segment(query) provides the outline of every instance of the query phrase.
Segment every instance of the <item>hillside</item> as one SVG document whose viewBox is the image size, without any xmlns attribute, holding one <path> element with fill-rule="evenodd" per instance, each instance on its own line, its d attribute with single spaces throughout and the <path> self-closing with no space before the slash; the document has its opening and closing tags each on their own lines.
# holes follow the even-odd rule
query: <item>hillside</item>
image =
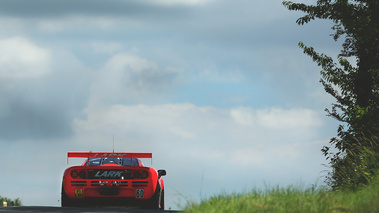
<svg viewBox="0 0 379 213">
<path fill-rule="evenodd" d="M 276 212 L 300 212 L 298 213 L 308 212 L 379 212 L 379 178 L 378 176 L 372 184 L 363 187 L 356 191 L 331 191 L 324 189 L 313 189 L 302 190 L 295 188 L 274 188 L 265 192 L 261 192 L 254 190 L 249 193 L 224 195 L 214 196 L 209 199 L 204 201 L 199 204 L 195 203 L 188 203 L 185 212 L 190 213 L 194 213 L 205 212 L 209 213 L 216 212 Z"/>
</svg>

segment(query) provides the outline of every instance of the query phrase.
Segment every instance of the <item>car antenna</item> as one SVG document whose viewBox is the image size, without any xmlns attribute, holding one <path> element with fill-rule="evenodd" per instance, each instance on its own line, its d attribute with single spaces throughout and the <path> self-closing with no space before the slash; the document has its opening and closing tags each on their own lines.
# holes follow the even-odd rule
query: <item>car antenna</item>
<svg viewBox="0 0 379 213">
<path fill-rule="evenodd" d="M 114 152 L 114 133 L 113 135 L 113 154 Z"/>
</svg>

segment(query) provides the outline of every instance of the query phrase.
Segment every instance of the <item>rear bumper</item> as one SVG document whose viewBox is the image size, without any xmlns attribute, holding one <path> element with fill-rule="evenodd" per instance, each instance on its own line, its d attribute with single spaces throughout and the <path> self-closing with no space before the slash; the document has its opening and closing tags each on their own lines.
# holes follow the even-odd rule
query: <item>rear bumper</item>
<svg viewBox="0 0 379 213">
<path fill-rule="evenodd" d="M 120 197 L 85 197 L 87 198 L 73 200 L 74 204 L 71 206 L 88 207 L 104 207 L 108 206 L 117 207 L 135 207 L 139 208 L 144 206 L 149 200 L 141 199 L 130 198 Z"/>
<path fill-rule="evenodd" d="M 89 179 L 87 180 L 71 180 L 65 183 L 64 184 L 64 189 L 66 194 L 68 198 L 73 199 L 84 199 L 103 198 L 107 198 L 111 199 L 116 198 L 127 198 L 137 200 L 143 200 L 150 199 L 154 193 L 154 187 L 152 183 L 146 180 L 137 181 L 135 180 L 115 180 L 93 179 Z"/>
</svg>

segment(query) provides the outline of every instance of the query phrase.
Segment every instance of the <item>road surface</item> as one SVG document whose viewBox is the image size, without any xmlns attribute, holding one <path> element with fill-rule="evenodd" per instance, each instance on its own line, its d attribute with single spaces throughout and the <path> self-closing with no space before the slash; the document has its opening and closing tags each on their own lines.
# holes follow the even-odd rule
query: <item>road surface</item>
<svg viewBox="0 0 379 213">
<path fill-rule="evenodd" d="M 42 206 L 44 207 L 34 206 L 22 206 L 20 207 L 0 207 L 0 213 L 6 212 L 13 213 L 37 213 L 46 212 L 63 213 L 67 212 L 70 213 L 94 213 L 98 212 L 113 213 L 123 212 L 124 213 L 157 213 L 166 212 L 177 213 L 181 211 L 164 210 L 166 211 L 150 210 L 139 209 L 129 208 L 87 208 L 65 207 L 48 207 Z"/>
</svg>

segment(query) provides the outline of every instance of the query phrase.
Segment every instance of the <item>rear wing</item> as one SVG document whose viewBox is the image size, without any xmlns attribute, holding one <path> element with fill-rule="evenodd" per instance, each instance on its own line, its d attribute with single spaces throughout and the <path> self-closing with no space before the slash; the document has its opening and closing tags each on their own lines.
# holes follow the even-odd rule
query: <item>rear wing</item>
<svg viewBox="0 0 379 213">
<path fill-rule="evenodd" d="M 68 152 L 67 155 L 67 161 L 68 163 L 68 158 L 111 158 L 132 158 L 130 159 L 137 158 L 148 158 L 152 159 L 152 153 L 134 153 L 114 152 Z"/>
</svg>

